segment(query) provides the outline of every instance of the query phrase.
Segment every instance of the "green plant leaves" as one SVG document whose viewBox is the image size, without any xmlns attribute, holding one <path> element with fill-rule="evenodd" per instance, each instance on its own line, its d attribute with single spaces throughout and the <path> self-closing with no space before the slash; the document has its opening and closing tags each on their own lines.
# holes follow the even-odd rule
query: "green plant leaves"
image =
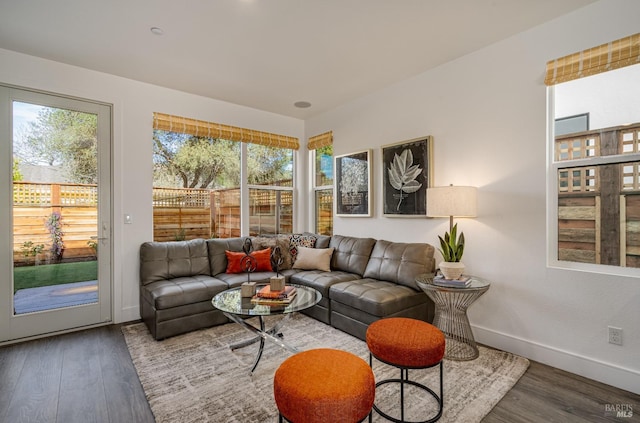
<svg viewBox="0 0 640 423">
<path fill-rule="evenodd" d="M 440 244 L 439 250 L 442 255 L 445 262 L 459 262 L 463 256 L 465 241 L 464 234 L 461 232 L 459 236 L 457 236 L 457 224 L 452 227 L 451 233 L 445 232 L 444 238 L 440 236 L 438 236 Z"/>
</svg>

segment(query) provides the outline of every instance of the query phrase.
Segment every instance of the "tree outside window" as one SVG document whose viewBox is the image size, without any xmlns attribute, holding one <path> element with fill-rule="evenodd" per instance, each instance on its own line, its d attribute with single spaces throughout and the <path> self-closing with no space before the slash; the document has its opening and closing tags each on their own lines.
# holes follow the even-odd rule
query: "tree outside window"
<svg viewBox="0 0 640 423">
<path fill-rule="evenodd" d="M 244 150 L 239 142 L 155 129 L 153 138 L 154 148 L 154 240 L 166 241 L 176 239 L 184 239 L 218 237 L 224 238 L 244 235 L 241 229 L 241 207 L 249 208 L 249 235 L 259 235 L 291 232 L 293 228 L 293 150 L 248 143 Z M 245 184 L 249 189 L 249 204 L 241 205 L 241 189 Z M 241 154 L 247 154 L 247 172 L 241 172 Z M 241 174 L 248 174 L 246 180 L 241 180 Z"/>
</svg>

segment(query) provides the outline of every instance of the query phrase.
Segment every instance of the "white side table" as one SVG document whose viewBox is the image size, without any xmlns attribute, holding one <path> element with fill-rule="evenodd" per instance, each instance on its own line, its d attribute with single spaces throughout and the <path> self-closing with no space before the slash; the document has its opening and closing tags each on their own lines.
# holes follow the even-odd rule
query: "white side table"
<svg viewBox="0 0 640 423">
<path fill-rule="evenodd" d="M 431 275 L 421 275 L 416 278 L 417 284 L 435 304 L 435 314 L 433 324 L 443 332 L 446 338 L 445 358 L 459 361 L 472 360 L 478 357 L 479 353 L 466 312 L 469 306 L 487 291 L 491 285 L 488 281 L 472 276 L 472 281 L 469 286 L 461 288 L 444 287 L 433 284 Z"/>
</svg>

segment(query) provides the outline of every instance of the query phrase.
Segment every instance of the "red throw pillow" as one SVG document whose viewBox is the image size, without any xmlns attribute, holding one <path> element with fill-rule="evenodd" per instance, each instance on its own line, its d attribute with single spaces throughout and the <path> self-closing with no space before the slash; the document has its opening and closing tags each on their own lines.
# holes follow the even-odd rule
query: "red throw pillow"
<svg viewBox="0 0 640 423">
<path fill-rule="evenodd" d="M 242 273 L 244 270 L 242 265 L 242 261 L 245 256 L 245 252 L 234 252 L 225 250 L 225 254 L 227 259 L 227 266 L 226 273 Z M 271 248 L 266 248 L 266 249 L 255 251 L 250 254 L 256 261 L 256 267 L 255 271 L 272 271 L 271 263 L 270 259 L 271 255 Z"/>
<path fill-rule="evenodd" d="M 257 262 L 257 266 L 256 271 L 272 271 L 271 260 L 271 247 L 265 249 L 252 252 L 251 255 L 255 258 Z"/>
</svg>

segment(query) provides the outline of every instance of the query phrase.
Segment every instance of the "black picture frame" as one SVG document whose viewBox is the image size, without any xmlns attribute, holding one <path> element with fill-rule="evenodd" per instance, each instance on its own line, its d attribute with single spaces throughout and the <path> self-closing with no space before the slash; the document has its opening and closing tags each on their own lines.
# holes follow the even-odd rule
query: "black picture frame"
<svg viewBox="0 0 640 423">
<path fill-rule="evenodd" d="M 433 186 L 433 136 L 427 136 L 398 143 L 382 146 L 382 158 L 383 188 L 382 192 L 383 206 L 383 215 L 389 217 L 426 217 L 426 206 L 427 188 Z"/>
<path fill-rule="evenodd" d="M 334 189 L 336 194 L 335 203 L 335 215 L 346 217 L 371 217 L 372 213 L 371 194 L 371 187 L 372 173 L 371 164 L 372 150 L 366 150 L 343 155 L 334 156 L 335 184 Z"/>
</svg>

